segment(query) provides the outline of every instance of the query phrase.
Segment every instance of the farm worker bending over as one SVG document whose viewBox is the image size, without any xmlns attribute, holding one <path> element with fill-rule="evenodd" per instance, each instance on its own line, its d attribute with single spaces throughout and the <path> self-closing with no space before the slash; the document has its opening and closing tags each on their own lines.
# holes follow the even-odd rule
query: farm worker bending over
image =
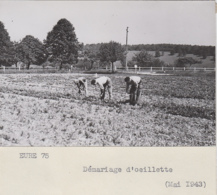
<svg viewBox="0 0 217 195">
<path fill-rule="evenodd" d="M 85 95 L 88 96 L 87 85 L 87 79 L 83 77 L 78 77 L 80 78 L 74 79 L 74 81 L 77 86 L 79 90 L 78 93 L 81 94 L 81 90 L 84 90 L 85 91 Z"/>
<path fill-rule="evenodd" d="M 130 76 L 132 77 L 127 77 L 123 80 L 126 82 L 126 93 L 130 94 L 130 104 L 131 104 L 135 105 L 138 101 L 141 93 L 140 91 L 141 87 L 141 77 L 137 76 Z M 131 85 L 130 91 L 129 93 L 129 88 Z"/>
<path fill-rule="evenodd" d="M 92 85 L 97 85 L 99 86 L 101 91 L 100 98 L 103 100 L 105 97 L 105 92 L 106 88 L 108 89 L 109 97 L 109 99 L 112 99 L 112 83 L 110 78 L 108 77 L 102 76 L 104 77 L 100 77 L 96 79 L 93 79 L 91 82 Z"/>
</svg>

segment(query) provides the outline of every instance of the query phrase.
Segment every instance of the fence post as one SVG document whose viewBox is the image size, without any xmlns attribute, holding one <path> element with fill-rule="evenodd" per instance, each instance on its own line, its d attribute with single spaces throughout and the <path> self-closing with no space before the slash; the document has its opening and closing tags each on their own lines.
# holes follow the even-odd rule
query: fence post
<svg viewBox="0 0 217 195">
<path fill-rule="evenodd" d="M 139 71 L 140 73 L 141 69 L 139 66 Z"/>
<path fill-rule="evenodd" d="M 164 71 L 164 67 L 162 65 L 162 71 Z"/>
<path fill-rule="evenodd" d="M 3 66 L 3 70 L 5 74 L 5 66 Z"/>
<path fill-rule="evenodd" d="M 152 67 L 150 67 L 150 71 L 152 72 Z"/>
<path fill-rule="evenodd" d="M 184 72 L 186 70 L 185 66 L 184 68 Z"/>
<path fill-rule="evenodd" d="M 194 67 L 194 72 L 196 72 L 196 67 Z"/>
<path fill-rule="evenodd" d="M 173 72 L 175 69 L 175 67 L 173 67 Z"/>
<path fill-rule="evenodd" d="M 204 68 L 204 71 L 206 71 L 206 68 Z"/>
</svg>

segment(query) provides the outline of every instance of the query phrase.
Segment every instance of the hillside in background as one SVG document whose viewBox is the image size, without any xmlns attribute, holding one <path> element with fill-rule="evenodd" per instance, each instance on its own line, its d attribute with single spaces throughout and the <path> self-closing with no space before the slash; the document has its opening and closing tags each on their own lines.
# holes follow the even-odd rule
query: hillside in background
<svg viewBox="0 0 217 195">
<path fill-rule="evenodd" d="M 214 68 L 215 66 L 215 46 L 210 46 L 188 45 L 166 44 L 140 44 L 136 45 L 129 45 L 128 48 L 127 60 L 128 62 L 132 61 L 133 57 L 140 52 L 144 50 L 148 51 L 151 55 L 155 56 L 157 50 L 160 54 L 160 56 L 156 58 L 164 62 L 166 66 L 167 65 L 173 66 L 176 60 L 177 60 L 181 57 L 182 58 L 186 57 L 187 58 L 192 58 L 195 60 L 201 62 L 199 63 L 193 64 L 190 66 L 195 67 L 199 67 Z M 90 44 L 84 45 L 83 50 L 83 52 L 87 51 L 91 51 L 92 53 L 97 54 L 101 45 L 101 43 L 97 43 L 99 44 Z M 123 67 L 122 66 L 120 62 L 116 62 L 115 66 L 119 67 Z M 125 49 L 125 45 L 123 45 L 124 50 Z"/>
<path fill-rule="evenodd" d="M 186 54 L 185 58 L 186 57 L 191 57 L 196 60 L 201 61 L 201 63 L 193 64 L 192 67 L 199 67 L 214 68 L 215 66 L 215 62 L 213 60 L 213 56 L 207 56 L 206 59 L 204 59 L 200 56 L 199 56 L 192 54 Z M 164 54 L 157 58 L 160 60 L 164 62 L 168 65 L 173 65 L 175 61 L 179 58 L 178 53 L 173 54 L 175 55 L 170 55 L 170 52 L 166 52 L 165 50 Z M 127 61 L 132 61 L 133 57 L 141 51 L 128 51 L 127 57 Z M 155 51 L 149 51 L 147 52 L 154 56 L 155 56 Z M 161 54 L 161 51 L 160 52 Z"/>
<path fill-rule="evenodd" d="M 136 62 L 132 62 L 134 57 L 142 51 L 146 50 L 150 54 L 161 61 L 165 63 L 165 64 L 161 66 L 176 66 L 175 63 L 179 58 L 191 58 L 199 63 L 192 64 L 191 67 L 208 68 L 215 68 L 215 47 L 213 46 L 178 45 L 168 44 L 158 44 L 146 45 L 142 44 L 140 45 L 129 45 L 127 56 L 128 66 L 133 66 Z M 100 47 L 104 43 L 99 43 L 95 44 L 87 44 L 82 46 L 78 52 L 78 60 L 76 64 L 72 64 L 76 67 L 80 68 L 89 69 L 92 67 L 96 68 L 101 67 L 110 67 L 110 63 L 103 63 L 99 61 L 98 55 Z M 37 68 L 42 66 L 48 68 L 58 67 L 58 62 L 50 62 L 47 59 L 45 62 L 39 65 L 35 65 L 31 64 L 31 68 Z M 123 66 L 120 61 L 117 61 L 113 64 L 118 68 L 123 68 L 125 64 Z M 64 67 L 70 68 L 71 64 L 64 64 Z M 159 57 L 155 57 L 157 51 L 159 53 Z M 122 45 L 123 49 L 125 50 L 125 45 Z M 91 59 L 93 63 L 91 66 Z M 157 63 L 155 66 L 159 66 Z M 16 67 L 14 64 L 12 67 Z M 94 56 L 94 58 L 91 57 Z"/>
</svg>

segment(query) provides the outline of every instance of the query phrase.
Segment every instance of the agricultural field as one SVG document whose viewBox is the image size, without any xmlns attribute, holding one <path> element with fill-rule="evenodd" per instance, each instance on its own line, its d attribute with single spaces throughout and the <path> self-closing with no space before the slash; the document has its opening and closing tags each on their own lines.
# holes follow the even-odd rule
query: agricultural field
<svg viewBox="0 0 217 195">
<path fill-rule="evenodd" d="M 129 98 L 125 93 L 125 84 L 124 82 L 125 74 L 119 74 L 107 75 L 113 80 L 113 99 L 108 101 L 108 93 L 104 101 L 99 100 L 99 88 L 90 85 L 90 81 L 94 78 L 94 75 L 82 75 L 88 78 L 88 86 L 89 96 L 79 95 L 78 90 L 72 80 L 77 77 L 82 76 L 77 74 L 68 73 L 66 74 L 4 74 L 0 75 L 1 88 L 0 89 L 0 105 L 1 109 L 0 116 L 1 120 L 0 129 L 0 142 L 1 146 L 210 146 L 215 145 L 216 130 L 215 117 L 215 76 L 200 76 L 142 75 L 143 83 L 143 89 L 141 98 L 139 104 L 135 106 L 130 105 L 125 101 Z"/>
</svg>

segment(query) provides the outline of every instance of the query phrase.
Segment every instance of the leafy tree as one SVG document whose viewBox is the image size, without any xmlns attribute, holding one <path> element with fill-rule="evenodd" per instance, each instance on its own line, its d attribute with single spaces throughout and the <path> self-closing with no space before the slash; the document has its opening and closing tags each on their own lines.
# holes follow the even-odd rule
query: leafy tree
<svg viewBox="0 0 217 195">
<path fill-rule="evenodd" d="M 135 67 L 133 66 L 137 63 L 135 61 L 131 60 L 130 61 L 129 60 L 127 64 L 128 66 L 129 67 Z"/>
<path fill-rule="evenodd" d="M 99 50 L 101 46 L 104 43 L 98 43 L 96 44 L 87 44 L 83 47 L 84 59 L 88 61 L 90 64 L 89 68 L 91 69 L 93 68 L 94 64 L 98 64 L 99 65 L 100 56 L 99 54 Z"/>
<path fill-rule="evenodd" d="M 178 50 L 178 55 L 179 57 L 183 56 L 183 51 L 180 47 Z"/>
<path fill-rule="evenodd" d="M 28 35 L 24 38 L 23 38 L 21 42 L 15 45 L 15 49 L 17 54 L 16 57 L 17 58 L 21 61 L 25 63 L 27 65 L 26 68 L 29 69 L 31 63 L 37 64 L 39 65 L 43 63 L 46 59 L 47 57 L 47 53 L 45 48 L 43 44 L 36 38 L 30 35 Z"/>
<path fill-rule="evenodd" d="M 13 44 L 10 40 L 9 34 L 8 33 L 4 26 L 4 25 L 0 20 L 0 65 L 2 64 L 8 66 L 6 65 L 11 65 L 11 64 L 13 61 L 14 55 Z"/>
<path fill-rule="evenodd" d="M 157 50 L 155 52 L 155 57 L 160 57 L 160 52 L 161 51 Z"/>
<path fill-rule="evenodd" d="M 150 62 L 150 66 L 155 67 L 160 67 L 165 66 L 165 62 L 158 59 L 153 59 L 151 63 Z"/>
<path fill-rule="evenodd" d="M 150 54 L 146 51 L 143 51 L 137 54 L 133 57 L 133 61 L 137 63 L 136 64 L 140 66 L 141 67 L 156 67 L 165 66 L 165 63 L 159 59 L 154 57 L 154 56 Z"/>
<path fill-rule="evenodd" d="M 112 72 L 114 72 L 114 62 L 118 61 L 118 60 L 122 61 L 123 64 L 124 60 L 124 50 L 120 43 L 115 42 L 113 41 L 108 42 L 110 43 L 106 43 L 102 44 L 99 50 L 99 57 L 101 62 L 108 62 L 112 63 Z"/>
<path fill-rule="evenodd" d="M 174 49 L 171 49 L 170 51 L 170 55 L 174 55 L 175 54 Z"/>
<path fill-rule="evenodd" d="M 78 43 L 78 47 L 81 52 L 84 48 L 84 43 Z"/>
<path fill-rule="evenodd" d="M 183 50 L 183 56 L 186 56 L 187 53 L 186 50 Z"/>
<path fill-rule="evenodd" d="M 191 57 L 182 57 L 184 58 L 180 58 L 175 61 L 175 65 L 178 67 L 185 67 L 188 63 L 191 67 L 192 64 L 198 63 L 200 62 L 196 60 Z"/>
<path fill-rule="evenodd" d="M 81 44 L 80 46 L 75 33 L 75 29 L 73 26 L 68 20 L 64 19 L 60 19 L 50 32 L 49 32 L 45 41 L 46 48 L 50 52 L 48 53 L 52 56 L 51 61 L 55 61 L 59 62 L 60 66 L 59 68 L 61 69 L 64 62 L 65 63 L 73 63 L 77 62 L 78 53 L 79 47 L 83 46 Z"/>
<path fill-rule="evenodd" d="M 93 50 L 89 50 L 89 49 L 85 51 L 84 54 L 84 60 L 89 62 L 90 64 L 89 69 L 92 69 L 94 64 L 95 63 L 99 61 L 99 53 L 98 53 Z"/>
<path fill-rule="evenodd" d="M 204 47 L 201 51 L 201 55 L 203 59 L 206 59 L 207 57 L 208 50 L 205 48 Z"/>
<path fill-rule="evenodd" d="M 149 67 L 154 59 L 154 57 L 146 51 L 144 50 L 139 53 L 134 55 L 136 56 L 133 57 L 133 61 L 136 61 L 137 65 L 141 67 Z"/>
<path fill-rule="evenodd" d="M 207 55 L 205 51 L 203 54 L 203 59 L 206 59 L 207 57 Z"/>
<path fill-rule="evenodd" d="M 86 44 L 84 47 L 84 51 L 90 51 L 92 53 L 96 53 L 94 54 L 99 53 L 99 50 L 102 44 L 105 44 L 103 43 L 99 43 L 95 44 Z"/>
</svg>

